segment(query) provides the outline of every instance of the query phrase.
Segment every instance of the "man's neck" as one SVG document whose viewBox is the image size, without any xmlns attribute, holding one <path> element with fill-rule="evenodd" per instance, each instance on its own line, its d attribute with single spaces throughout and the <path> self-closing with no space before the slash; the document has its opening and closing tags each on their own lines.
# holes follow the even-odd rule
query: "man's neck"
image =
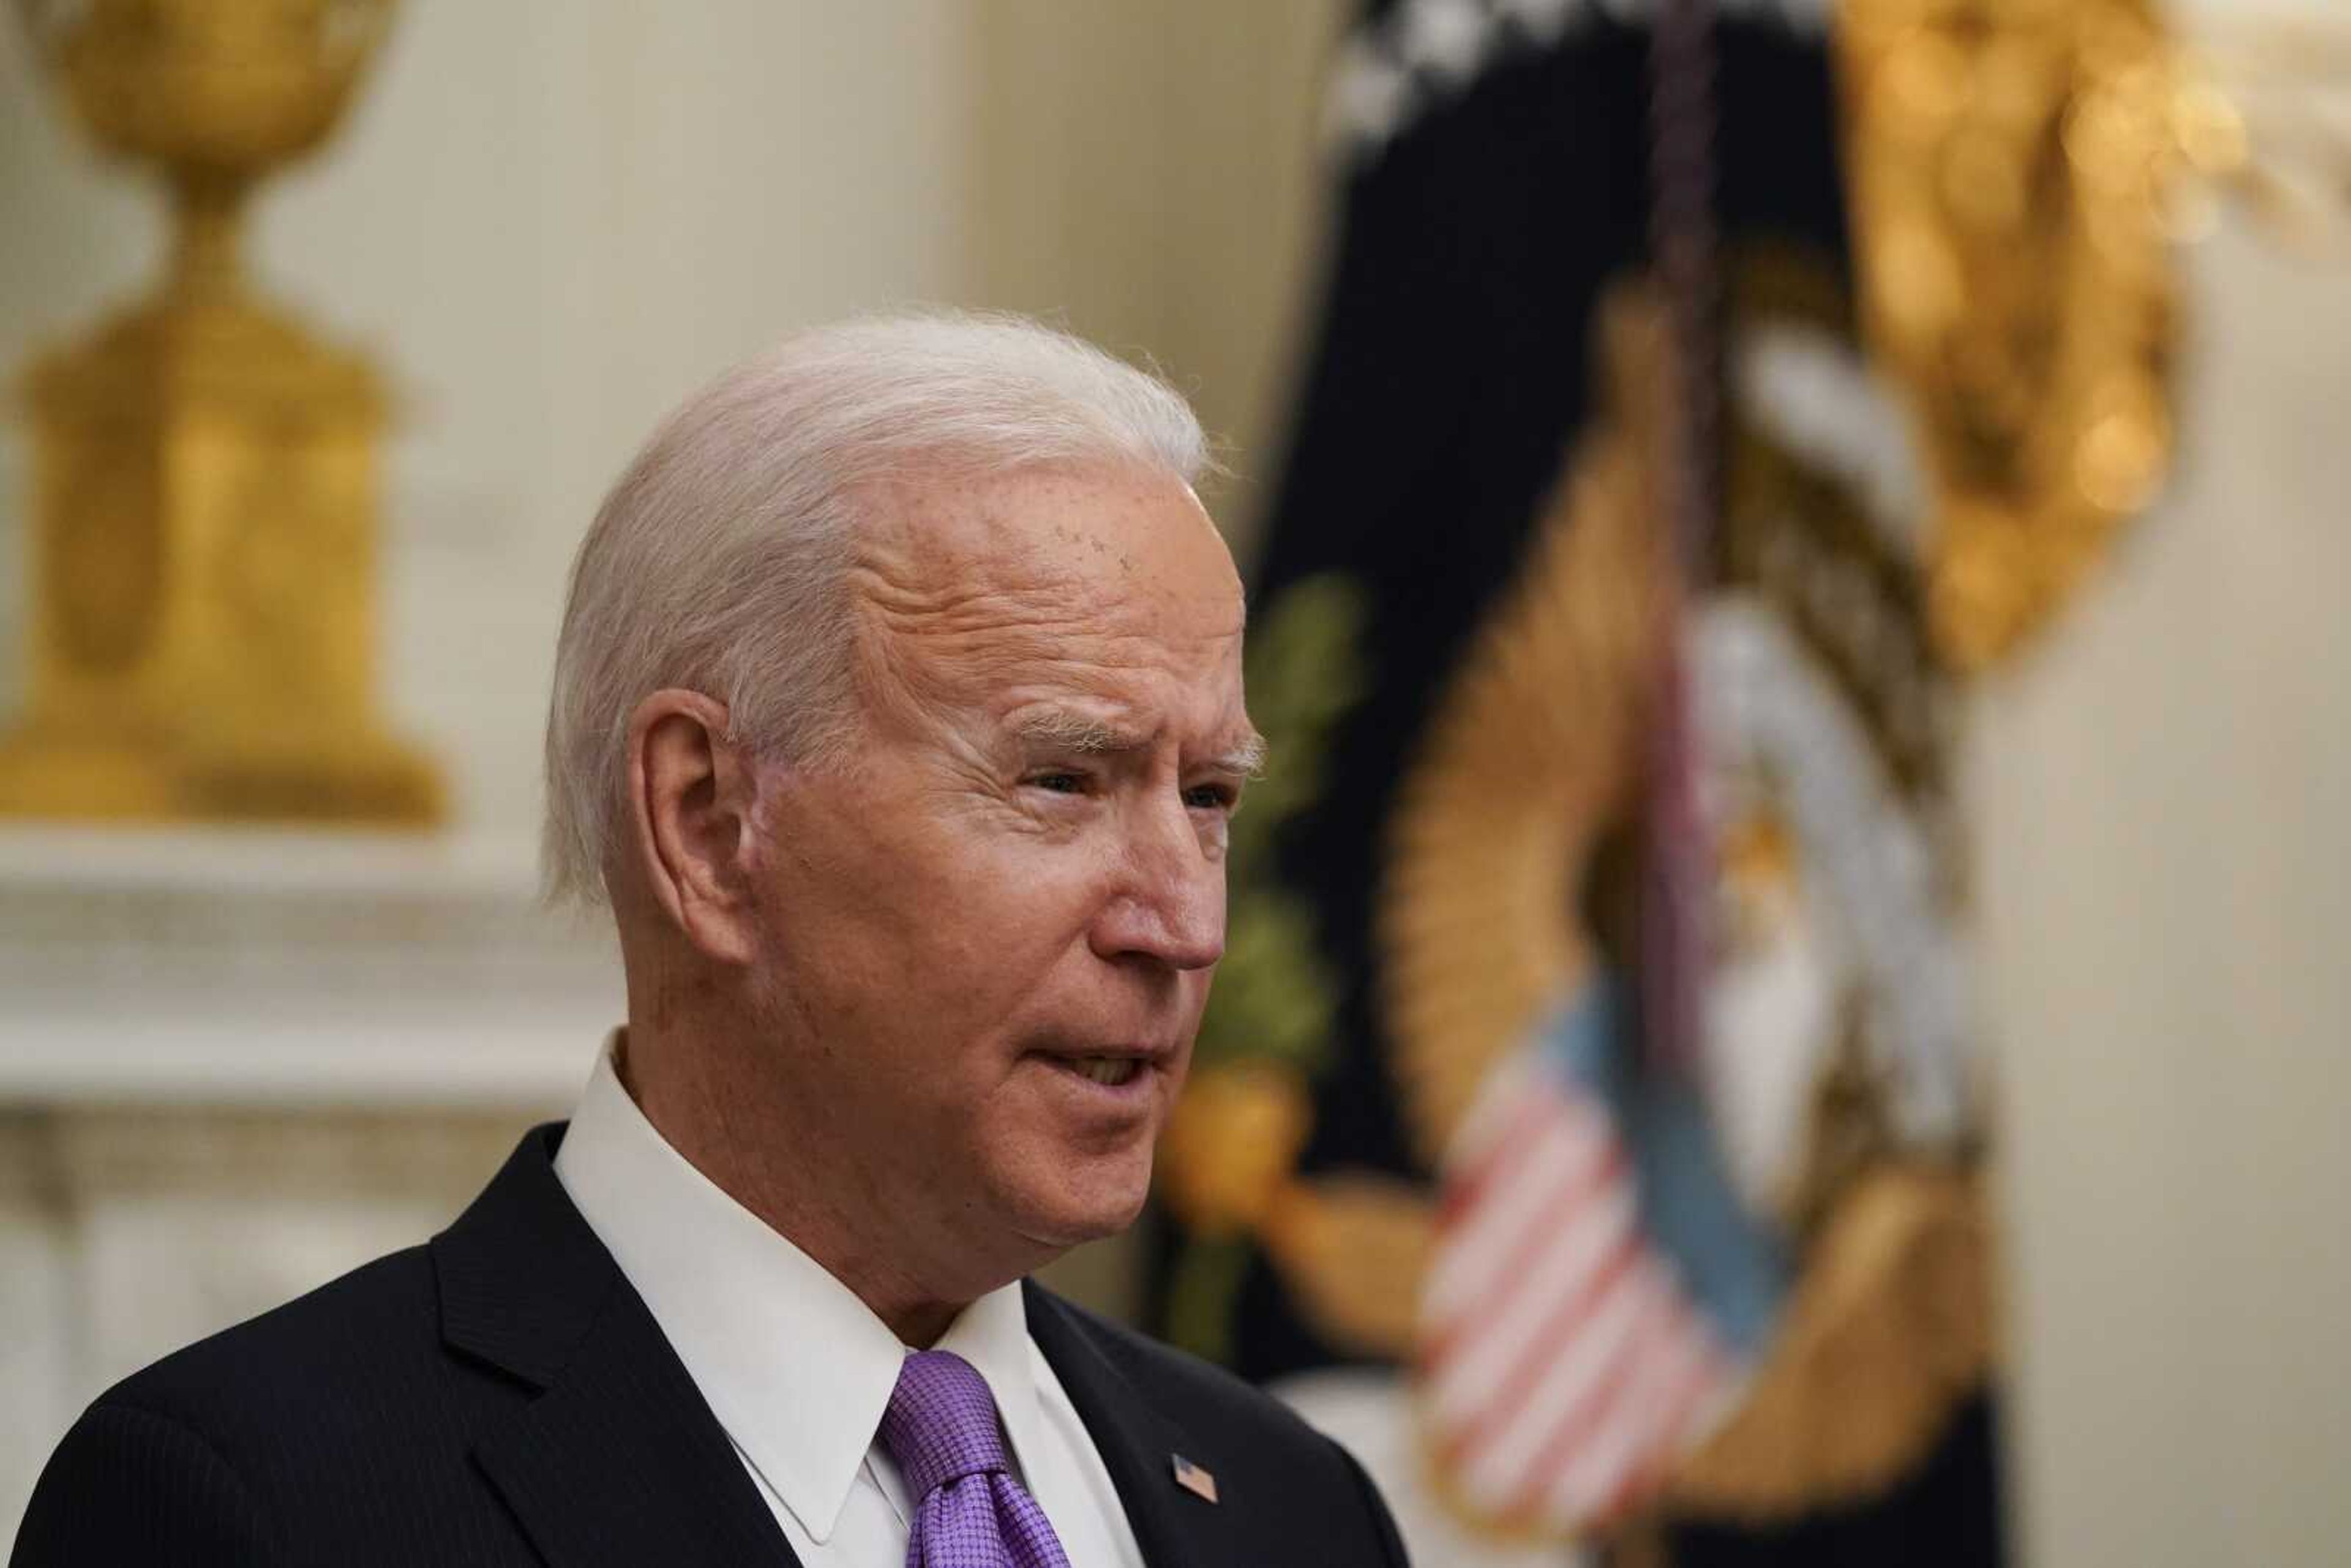
<svg viewBox="0 0 2351 1568">
<path fill-rule="evenodd" d="M 774 1091 L 722 1080 L 709 1066 L 715 1056 L 674 1036 L 653 1042 L 633 1023 L 614 1042 L 614 1069 L 620 1083 L 661 1137 L 707 1179 L 842 1283 L 906 1345 L 919 1350 L 932 1346 L 983 1290 L 963 1294 L 926 1287 L 879 1243 L 891 1233 L 886 1224 L 844 1212 L 803 1178 L 812 1141 L 760 1116 L 747 1122 L 744 1107 L 774 1105 Z M 777 1157 L 787 1149 L 799 1155 L 788 1161 Z"/>
</svg>

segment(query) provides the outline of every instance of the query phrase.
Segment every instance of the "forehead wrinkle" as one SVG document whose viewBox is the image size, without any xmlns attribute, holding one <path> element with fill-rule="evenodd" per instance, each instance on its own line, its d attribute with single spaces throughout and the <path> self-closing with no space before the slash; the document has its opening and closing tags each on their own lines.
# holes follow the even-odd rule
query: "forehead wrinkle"
<svg viewBox="0 0 2351 1568">
<path fill-rule="evenodd" d="M 1160 596 L 1147 587 L 1137 592 L 1105 592 L 1081 574 L 1038 572 L 1012 574 L 991 566 L 986 570 L 959 573 L 937 570 L 902 574 L 875 563 L 861 562 L 850 570 L 852 601 L 862 617 L 883 629 L 946 642 L 1008 632 L 1008 642 L 1047 657 L 1072 634 L 1110 645 L 1141 642 L 1155 646 L 1201 645 L 1242 635 L 1246 614 L 1236 593 L 1229 622 L 1170 639 L 1166 628 L 1134 624 Z M 1017 633 L 1039 633 L 1024 643 Z"/>
<path fill-rule="evenodd" d="M 1155 685 L 1165 674 L 1165 643 L 1146 633 L 1110 634 L 1081 618 L 1031 616 L 1018 622 L 984 618 L 954 628 L 915 627 L 861 614 L 855 642 L 860 679 L 870 697 L 887 708 L 906 705 L 938 724 L 961 712 L 968 722 L 990 723 L 1000 737 L 1036 745 L 1071 747 L 1099 754 L 1142 749 L 1153 739 L 1139 727 L 1087 710 L 1107 700 L 1123 708 L 1128 701 L 1102 685 L 1143 678 Z M 1025 716 L 1001 699 L 1026 691 Z"/>
<path fill-rule="evenodd" d="M 1073 570 L 996 526 L 983 549 L 907 518 L 862 538 L 847 573 L 861 665 L 875 696 L 891 703 L 909 703 L 939 722 L 959 710 L 974 720 L 998 697 L 1022 686 L 1065 689 L 1071 697 L 1100 696 L 1103 676 L 1152 675 L 1208 653 L 1216 664 L 1237 659 L 1246 612 L 1238 579 L 1223 605 L 1199 604 L 1169 623 L 1170 593 L 1158 582 L 1105 582 L 1100 570 Z M 1123 736 L 1058 725 L 1033 738 L 1106 751 Z"/>
<path fill-rule="evenodd" d="M 1080 618 L 1026 594 L 935 574 L 930 583 L 910 583 L 860 570 L 855 585 L 854 636 L 862 669 L 881 686 L 876 695 L 910 700 L 936 716 L 972 700 L 971 684 L 998 679 L 1009 668 L 1052 662 L 1063 653 Z"/>
<path fill-rule="evenodd" d="M 947 632 L 1066 623 L 1074 618 L 1068 607 L 1051 604 L 1058 583 L 1041 578 L 1025 581 L 1004 581 L 1000 574 L 925 573 L 927 582 L 895 574 L 862 560 L 849 572 L 853 597 L 862 610 L 893 628 L 921 629 L 935 626 Z"/>
<path fill-rule="evenodd" d="M 859 597 L 886 613 L 955 619 L 963 606 L 977 601 L 1030 600 L 1039 603 L 1038 619 L 1093 617 L 1105 634 L 1115 631 L 1109 623 L 1142 601 L 1172 601 L 1169 587 L 1147 575 L 1138 578 L 1125 547 L 1064 520 L 1031 523 L 993 511 L 963 520 L 974 526 L 960 529 L 917 511 L 895 517 L 886 528 L 869 529 L 860 539 L 847 576 Z M 1243 585 L 1227 559 L 1232 601 L 1229 632 L 1236 636 L 1246 629 L 1247 612 Z M 1113 589 L 1104 578 L 1103 557 L 1119 559 L 1123 569 Z M 1074 553 L 1081 545 L 1094 551 L 1093 561 Z M 1211 538 L 1218 537 L 1203 516 L 1199 524 Z"/>
<path fill-rule="evenodd" d="M 895 605 L 863 601 L 858 617 L 861 643 L 873 644 L 893 664 L 914 657 L 942 670 L 968 669 L 997 677 L 1012 666 L 1031 666 L 1047 678 L 1055 669 L 1148 669 L 1159 665 L 1169 653 L 1193 652 L 1228 643 L 1237 645 L 1241 632 L 1219 628 L 1171 638 L 1165 629 L 1134 624 L 1120 614 L 1120 604 L 1054 603 L 1024 594 L 985 588 L 964 588 Z"/>
</svg>

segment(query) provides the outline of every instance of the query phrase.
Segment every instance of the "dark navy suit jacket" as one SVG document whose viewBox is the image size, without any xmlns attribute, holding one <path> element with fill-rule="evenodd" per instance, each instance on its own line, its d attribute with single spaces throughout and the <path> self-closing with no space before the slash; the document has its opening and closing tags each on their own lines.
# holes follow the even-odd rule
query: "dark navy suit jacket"
<svg viewBox="0 0 2351 1568">
<path fill-rule="evenodd" d="M 386 1257 L 293 1302 L 170 1356 L 103 1395 L 68 1433 L 39 1481 L 11 1559 L 16 1568 L 190 1564 L 267 1568 L 374 1564 L 745 1565 L 796 1563 L 765 1501 L 649 1312 L 565 1194 L 551 1167 L 562 1126 L 535 1129 L 463 1217 L 428 1245 Z M 1094 1439 L 1152 1568 L 1405 1563 L 1390 1517 L 1362 1469 L 1343 1450 L 1238 1380 L 1087 1313 L 1031 1283 L 1026 1290 L 1029 1329 Z M 1176 1484 L 1176 1455 L 1215 1476 L 1216 1503 Z"/>
</svg>

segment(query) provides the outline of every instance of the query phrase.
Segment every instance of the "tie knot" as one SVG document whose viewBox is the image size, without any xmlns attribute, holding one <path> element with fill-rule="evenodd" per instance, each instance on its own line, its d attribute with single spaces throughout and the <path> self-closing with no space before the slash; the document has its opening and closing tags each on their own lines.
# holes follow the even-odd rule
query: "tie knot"
<svg viewBox="0 0 2351 1568">
<path fill-rule="evenodd" d="M 970 1475 L 1007 1471 L 1008 1463 L 995 1401 L 984 1377 L 967 1362 L 952 1352 L 925 1351 L 907 1355 L 881 1424 L 880 1437 L 899 1467 L 912 1499 L 918 1504 L 935 1489 Z"/>
</svg>

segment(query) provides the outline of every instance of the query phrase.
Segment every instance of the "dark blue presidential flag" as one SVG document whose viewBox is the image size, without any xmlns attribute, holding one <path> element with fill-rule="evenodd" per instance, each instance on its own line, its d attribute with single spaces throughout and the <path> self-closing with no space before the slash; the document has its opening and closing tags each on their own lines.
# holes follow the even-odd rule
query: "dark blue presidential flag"
<svg viewBox="0 0 2351 1568">
<path fill-rule="evenodd" d="M 1533 0 L 1396 0 L 1368 8 L 1335 63 L 1330 116 L 1343 203 L 1320 319 L 1252 585 L 1249 699 L 1274 758 L 1236 823 L 1230 936 L 1188 1088 L 1164 1147 L 1152 1303 L 1158 1331 L 1277 1388 L 1365 1457 L 1424 1561 L 1555 1562 L 1577 1550 L 1687 1564 L 1998 1561 L 1987 1270 L 1948 772 L 1945 676 L 1927 629 L 1924 500 L 1900 414 L 1856 333 L 1834 68 L 1814 9 Z"/>
</svg>

